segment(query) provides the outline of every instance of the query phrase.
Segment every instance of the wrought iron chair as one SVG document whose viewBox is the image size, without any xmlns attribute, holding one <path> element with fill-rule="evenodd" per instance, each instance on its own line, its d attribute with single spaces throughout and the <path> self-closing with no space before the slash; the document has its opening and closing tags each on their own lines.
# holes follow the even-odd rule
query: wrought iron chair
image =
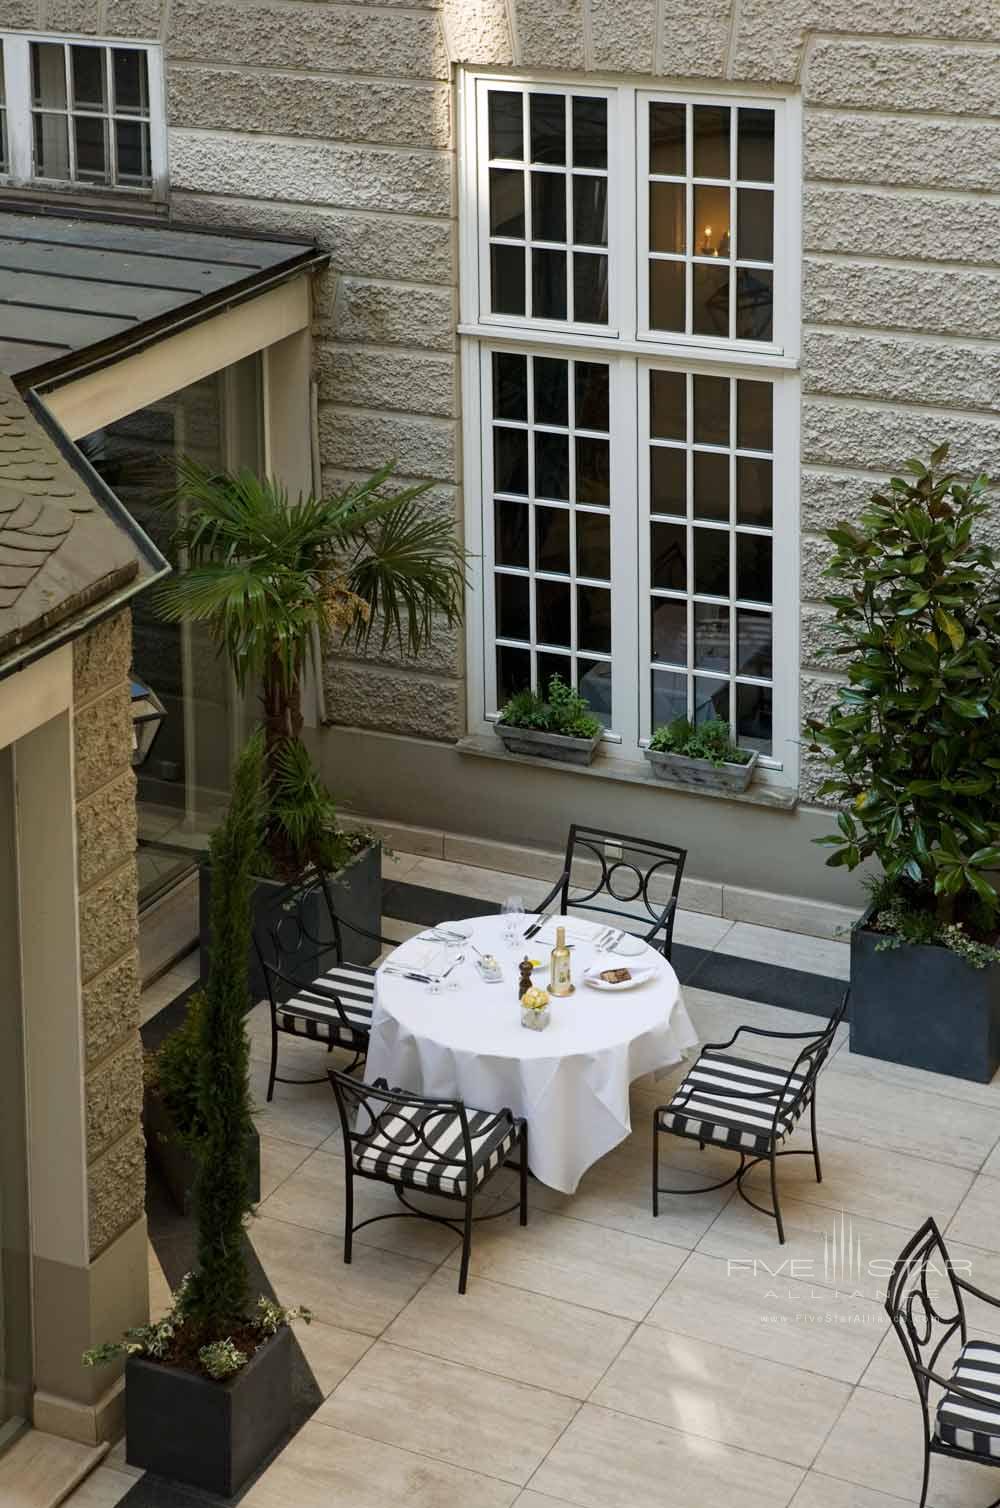
<svg viewBox="0 0 1000 1508">
<path fill-rule="evenodd" d="M 887 1288 L 885 1307 L 902 1345 L 913 1374 L 921 1406 L 924 1429 L 924 1461 L 920 1508 L 926 1507 L 932 1453 L 990 1466 L 1000 1466 L 1000 1342 L 968 1340 L 964 1293 L 1000 1308 L 1000 1299 L 977 1288 L 956 1272 L 934 1218 L 928 1218 L 899 1254 Z M 934 1369 L 946 1342 L 957 1333 L 962 1345 L 947 1377 Z M 930 1384 L 943 1390 L 931 1417 Z M 990 1507 L 999 1508 L 1000 1496 Z"/>
<path fill-rule="evenodd" d="M 775 1219 L 780 1244 L 785 1241 L 776 1180 L 776 1158 L 789 1155 L 813 1155 L 817 1182 L 823 1181 L 816 1131 L 816 1079 L 829 1054 L 837 1027 L 845 1017 L 848 991 L 822 1032 L 777 1032 L 741 1025 L 726 1042 L 706 1044 L 668 1103 L 656 1109 L 653 1116 L 652 1193 L 653 1215 L 658 1216 L 660 1194 L 702 1194 L 734 1183 L 746 1203 Z M 740 1167 L 727 1179 L 696 1189 L 665 1188 L 659 1184 L 659 1137 L 662 1132 L 697 1140 L 702 1151 L 710 1143 L 736 1151 L 740 1158 Z M 743 1034 L 758 1038 L 792 1041 L 801 1039 L 805 1044 L 791 1066 L 736 1056 L 728 1051 Z M 756 1165 L 769 1163 L 772 1209 L 767 1209 L 748 1196 L 742 1180 Z M 780 1147 L 807 1109 L 810 1113 L 811 1149 L 785 1149 Z"/>
<path fill-rule="evenodd" d="M 497 1218 L 518 1209 L 521 1227 L 527 1224 L 528 1137 L 527 1124 L 506 1108 L 496 1112 L 467 1108 L 463 1101 L 427 1098 L 388 1086 L 384 1078 L 369 1084 L 360 1083 L 348 1074 L 331 1070 L 328 1074 L 338 1105 L 344 1142 L 345 1178 L 344 1262 L 352 1261 L 353 1233 L 374 1222 L 397 1218 L 419 1218 L 442 1224 L 463 1237 L 458 1293 L 465 1294 L 471 1251 L 472 1224 L 477 1220 Z M 503 1165 L 515 1148 L 519 1148 L 519 1200 L 505 1209 L 473 1217 L 474 1198 Z M 361 1177 L 390 1184 L 405 1210 L 374 1216 L 354 1224 L 354 1178 Z M 408 1190 L 428 1193 L 463 1204 L 463 1222 L 415 1208 L 407 1199 Z"/>
<path fill-rule="evenodd" d="M 569 828 L 563 872 L 539 908 L 542 913 L 558 902 L 560 914 L 565 915 L 569 908 L 595 912 L 631 923 L 630 929 L 669 960 L 680 884 L 688 851 L 656 840 L 641 839 L 574 824 Z"/>
<path fill-rule="evenodd" d="M 367 1052 L 374 1000 L 375 968 L 345 960 L 343 937 L 346 929 L 383 946 L 396 946 L 393 941 L 340 918 L 334 906 L 326 874 L 314 870 L 307 878 L 280 891 L 254 928 L 254 944 L 267 986 L 271 1017 L 271 1059 L 266 1099 L 272 1101 L 275 1083 L 313 1084 L 325 1082 L 325 1074 L 314 1078 L 284 1078 L 277 1073 L 279 1035 L 304 1036 L 325 1044 L 329 1052 L 338 1047 L 355 1052 L 348 1071 L 354 1071 Z"/>
</svg>

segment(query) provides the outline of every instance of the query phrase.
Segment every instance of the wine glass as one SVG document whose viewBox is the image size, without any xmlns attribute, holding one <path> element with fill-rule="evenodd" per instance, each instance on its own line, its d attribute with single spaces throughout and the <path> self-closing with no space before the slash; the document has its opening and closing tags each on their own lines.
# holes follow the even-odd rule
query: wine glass
<svg viewBox="0 0 1000 1508">
<path fill-rule="evenodd" d="M 501 911 L 504 917 L 504 937 L 508 946 L 516 947 L 520 940 L 524 929 L 525 913 L 525 905 L 523 897 L 519 894 L 513 893 L 502 902 Z"/>
<path fill-rule="evenodd" d="M 442 939 L 446 957 L 446 964 L 441 976 L 431 979 L 426 988 L 428 994 L 438 994 L 458 990 L 461 986 L 454 976 L 459 966 L 465 959 L 465 941 L 457 934 L 449 934 Z"/>
</svg>

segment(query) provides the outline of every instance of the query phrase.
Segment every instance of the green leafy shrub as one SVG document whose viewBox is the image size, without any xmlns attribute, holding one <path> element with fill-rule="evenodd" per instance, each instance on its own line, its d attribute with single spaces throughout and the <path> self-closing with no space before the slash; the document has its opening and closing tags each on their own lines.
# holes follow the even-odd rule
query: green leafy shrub
<svg viewBox="0 0 1000 1508">
<path fill-rule="evenodd" d="M 732 741 L 729 724 L 722 719 L 712 719 L 694 726 L 687 718 L 682 716 L 665 725 L 661 725 L 655 729 L 649 744 L 651 751 L 680 754 L 690 758 L 705 759 L 717 768 L 725 763 L 748 764 L 752 757 L 752 752 L 740 748 Z"/>
<path fill-rule="evenodd" d="M 177 1138 L 188 1150 L 195 1152 L 204 1134 L 205 1124 L 199 1108 L 199 1057 L 205 997 L 201 990 L 190 997 L 183 1023 L 168 1036 L 156 1050 L 147 1055 L 144 1068 L 144 1079 L 146 1086 L 158 1093 L 163 1101 L 177 1134 Z"/>
<path fill-rule="evenodd" d="M 960 924 L 963 934 L 989 943 L 995 935 L 1000 899 L 990 872 L 1000 867 L 1000 561 L 995 550 L 975 534 L 975 525 L 989 510 L 984 476 L 966 486 L 944 471 L 948 446 L 940 446 L 926 463 L 912 459 L 886 489 L 874 493 L 858 524 L 841 523 L 827 533 L 837 550 L 827 572 L 839 586 L 825 601 L 834 609 L 827 655 L 848 677 L 827 720 L 811 719 L 805 724 L 811 751 L 823 754 L 834 772 L 819 790 L 843 803 L 835 832 L 816 840 L 834 849 L 826 863 L 853 869 L 870 857 L 878 861 L 890 886 L 880 903 L 899 897 L 898 922 L 904 913 L 930 913 L 940 928 Z"/>
<path fill-rule="evenodd" d="M 501 710 L 499 720 L 505 726 L 533 729 L 578 738 L 593 738 L 602 732 L 602 725 L 592 712 L 586 699 L 566 683 L 557 672 L 549 678 L 547 698 L 530 689 L 516 693 Z"/>
<path fill-rule="evenodd" d="M 908 895 L 905 886 L 881 876 L 867 884 L 874 913 L 874 927 L 881 935 L 875 946 L 878 952 L 894 950 L 906 945 L 935 945 L 945 947 L 962 957 L 973 967 L 981 969 L 1000 963 L 1000 946 L 983 942 L 970 935 L 961 922 L 942 923 L 934 912 L 923 908 Z"/>
</svg>

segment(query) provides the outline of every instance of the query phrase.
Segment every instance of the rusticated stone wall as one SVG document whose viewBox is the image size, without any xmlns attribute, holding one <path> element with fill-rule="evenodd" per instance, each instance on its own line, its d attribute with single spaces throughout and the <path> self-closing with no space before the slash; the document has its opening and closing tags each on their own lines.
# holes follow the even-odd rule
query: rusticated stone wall
<svg viewBox="0 0 1000 1508">
<path fill-rule="evenodd" d="M 144 1149 L 140 1121 L 142 1092 L 137 935 L 136 817 L 130 706 L 131 619 L 127 610 L 97 626 L 74 644 L 74 725 L 81 973 L 85 1028 L 88 1183 L 91 1257 L 96 1256 L 144 1212 Z"/>
</svg>

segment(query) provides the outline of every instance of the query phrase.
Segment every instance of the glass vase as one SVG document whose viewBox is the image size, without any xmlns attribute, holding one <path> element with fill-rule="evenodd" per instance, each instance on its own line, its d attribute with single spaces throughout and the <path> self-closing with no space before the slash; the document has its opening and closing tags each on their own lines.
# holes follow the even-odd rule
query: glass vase
<svg viewBox="0 0 1000 1508">
<path fill-rule="evenodd" d="M 521 1025 L 530 1030 L 541 1031 L 548 1026 L 550 1019 L 550 1013 L 548 1005 L 538 1010 L 522 1006 L 521 1011 Z"/>
</svg>

